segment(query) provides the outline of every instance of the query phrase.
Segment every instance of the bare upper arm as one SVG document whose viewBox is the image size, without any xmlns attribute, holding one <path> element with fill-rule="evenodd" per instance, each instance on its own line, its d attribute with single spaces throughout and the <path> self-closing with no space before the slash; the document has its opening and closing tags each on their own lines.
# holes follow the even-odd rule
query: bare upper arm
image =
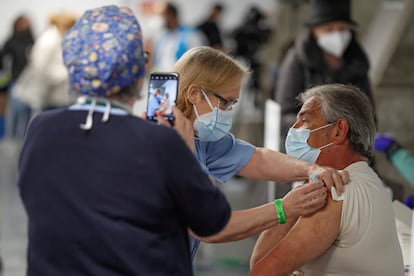
<svg viewBox="0 0 414 276">
<path fill-rule="evenodd" d="M 287 224 L 278 224 L 273 227 L 261 232 L 257 240 L 252 253 L 250 261 L 250 267 L 259 260 L 265 255 L 276 245 L 281 241 L 294 224 L 295 224 L 296 220 L 292 221 L 288 220 Z"/>
<path fill-rule="evenodd" d="M 291 272 L 321 255 L 332 245 L 339 233 L 341 219 L 342 205 L 342 201 L 334 201 L 329 197 L 327 205 L 319 211 L 308 217 L 301 217 L 280 242 L 275 246 L 261 259 L 253 265 L 251 275 L 266 275 L 271 272 L 273 276 L 276 270 L 280 275 L 285 275 Z"/>
<path fill-rule="evenodd" d="M 253 179 L 257 179 L 260 178 L 261 174 L 259 171 L 260 171 L 260 167 L 257 165 L 262 163 L 263 165 L 262 158 L 262 152 L 261 148 L 256 148 L 250 159 L 247 163 L 237 174 L 244 177 Z"/>
</svg>

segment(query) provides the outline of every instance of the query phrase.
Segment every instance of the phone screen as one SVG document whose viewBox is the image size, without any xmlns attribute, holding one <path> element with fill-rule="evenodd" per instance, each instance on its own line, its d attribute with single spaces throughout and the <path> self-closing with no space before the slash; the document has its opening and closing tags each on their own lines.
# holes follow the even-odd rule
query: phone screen
<svg viewBox="0 0 414 276">
<path fill-rule="evenodd" d="M 147 111 L 146 115 L 148 120 L 157 121 L 157 116 L 161 115 L 168 121 L 171 123 L 175 120 L 172 111 L 172 106 L 175 106 L 178 92 L 178 87 L 179 77 L 177 73 L 151 73 L 150 77 L 148 95 Z"/>
</svg>

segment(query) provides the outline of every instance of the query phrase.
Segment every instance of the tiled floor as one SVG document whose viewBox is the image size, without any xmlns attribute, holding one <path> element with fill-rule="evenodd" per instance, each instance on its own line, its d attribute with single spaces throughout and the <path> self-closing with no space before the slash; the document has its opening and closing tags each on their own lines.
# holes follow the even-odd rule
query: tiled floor
<svg viewBox="0 0 414 276">
<path fill-rule="evenodd" d="M 3 276 L 21 276 L 25 274 L 26 264 L 25 258 L 27 243 L 27 220 L 18 192 L 16 184 L 17 174 L 17 159 L 18 145 L 9 141 L 2 141 L 0 144 L 0 252 L 3 263 Z"/>
</svg>

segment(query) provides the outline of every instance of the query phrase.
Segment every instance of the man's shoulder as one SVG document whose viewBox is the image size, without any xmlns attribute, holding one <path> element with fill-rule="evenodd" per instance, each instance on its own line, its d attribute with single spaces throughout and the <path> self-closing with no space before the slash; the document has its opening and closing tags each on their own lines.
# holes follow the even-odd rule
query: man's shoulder
<svg viewBox="0 0 414 276">
<path fill-rule="evenodd" d="M 350 181 L 345 187 L 345 200 L 344 204 L 347 206 L 352 206 L 357 209 L 364 208 L 364 209 L 368 208 L 366 204 L 374 206 L 379 204 L 386 205 L 385 201 L 387 201 L 390 197 L 390 192 L 375 171 L 371 168 L 367 162 L 355 162 L 344 169 L 346 169 L 349 173 L 349 177 Z"/>
<path fill-rule="evenodd" d="M 369 164 L 365 161 L 358 161 L 352 163 L 345 168 L 349 173 L 351 178 L 354 177 L 360 178 L 363 177 L 371 178 L 375 180 L 379 180 L 379 178 L 377 174 Z"/>
</svg>

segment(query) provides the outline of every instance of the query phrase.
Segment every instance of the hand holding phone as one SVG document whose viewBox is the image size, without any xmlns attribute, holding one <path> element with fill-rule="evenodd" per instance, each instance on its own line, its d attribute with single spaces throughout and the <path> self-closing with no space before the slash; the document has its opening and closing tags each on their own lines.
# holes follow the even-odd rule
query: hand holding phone
<svg viewBox="0 0 414 276">
<path fill-rule="evenodd" d="M 195 151 L 194 132 L 193 125 L 191 121 L 187 118 L 184 115 L 178 108 L 174 106 L 173 108 L 174 118 L 174 123 L 173 127 L 181 137 L 186 143 L 190 149 L 190 150 L 194 152 Z M 169 126 L 171 126 L 171 123 L 170 123 L 162 118 L 163 117 L 158 117 L 158 123 L 162 125 Z"/>
<path fill-rule="evenodd" d="M 147 119 L 153 121 L 157 122 L 157 116 L 161 116 L 171 124 L 173 124 L 174 120 L 174 115 L 172 109 L 172 107 L 176 105 L 176 101 L 178 93 L 178 87 L 179 77 L 177 73 L 151 73 L 150 77 L 148 93 L 147 111 L 146 114 Z"/>
</svg>

